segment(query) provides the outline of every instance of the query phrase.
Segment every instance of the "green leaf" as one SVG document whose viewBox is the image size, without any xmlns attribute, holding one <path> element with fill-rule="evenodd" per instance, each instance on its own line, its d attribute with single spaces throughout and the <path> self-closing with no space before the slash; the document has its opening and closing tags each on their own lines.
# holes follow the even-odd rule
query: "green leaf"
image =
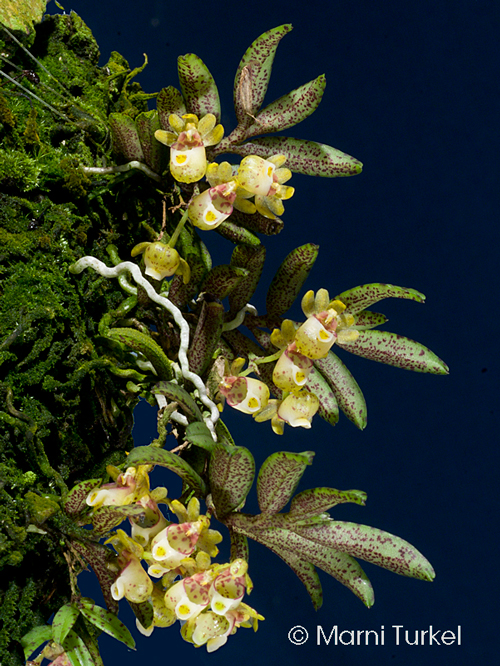
<svg viewBox="0 0 500 666">
<path fill-rule="evenodd" d="M 194 54 L 187 54 L 178 58 L 178 72 L 181 89 L 185 100 L 188 113 L 192 113 L 197 115 L 199 119 L 208 113 L 212 113 L 216 118 L 217 122 L 220 122 L 220 103 L 218 90 L 214 80 L 209 70 L 202 60 Z"/>
<path fill-rule="evenodd" d="M 307 466 L 311 464 L 314 456 L 314 452 L 292 453 L 283 451 L 272 454 L 265 460 L 260 469 L 257 480 L 257 494 L 260 510 L 264 513 L 275 513 L 279 511 L 287 504 L 296 488 Z"/>
<path fill-rule="evenodd" d="M 163 351 L 159 344 L 148 335 L 132 328 L 111 328 L 106 333 L 106 337 L 112 340 L 117 341 L 135 351 L 142 353 L 152 364 L 157 373 L 159 378 L 163 380 L 171 380 L 174 375 L 171 362 Z"/>
<path fill-rule="evenodd" d="M 259 36 L 246 51 L 237 69 L 234 86 L 234 103 L 236 116 L 239 124 L 250 125 L 253 121 L 252 116 L 256 114 L 263 101 L 267 90 L 276 51 L 279 42 L 293 27 L 289 24 L 284 24 L 268 31 Z"/>
<path fill-rule="evenodd" d="M 238 508 L 244 501 L 252 485 L 255 474 L 255 464 L 252 454 L 245 447 L 226 447 L 217 443 L 214 448 L 210 461 L 209 474 L 212 499 L 219 517 L 224 515 Z"/>
<path fill-rule="evenodd" d="M 320 371 L 331 387 L 340 408 L 343 412 L 358 428 L 362 430 L 366 427 L 367 421 L 367 412 L 366 403 L 362 391 L 354 378 L 350 372 L 342 362 L 333 352 L 329 351 L 327 356 L 322 359 L 315 360 L 314 364 Z"/>
<path fill-rule="evenodd" d="M 135 616 L 139 621 L 142 626 L 146 629 L 150 628 L 153 622 L 154 618 L 154 611 L 153 606 L 150 600 L 140 603 L 135 603 L 127 600 Z"/>
<path fill-rule="evenodd" d="M 314 112 L 321 101 L 326 84 L 325 75 L 320 76 L 274 101 L 258 114 L 254 124 L 250 126 L 246 132 L 246 138 L 266 133 L 281 131 L 298 124 Z"/>
<path fill-rule="evenodd" d="M 25 659 L 28 660 L 32 653 L 44 643 L 52 639 L 52 627 L 48 625 L 44 625 L 42 626 L 36 626 L 23 636 L 20 640 L 21 645 L 24 651 Z"/>
<path fill-rule="evenodd" d="M 195 419 L 199 421 L 203 421 L 203 416 L 197 404 L 190 394 L 181 386 L 172 382 L 167 382 L 163 381 L 156 384 L 151 391 L 154 395 L 164 395 L 171 401 L 177 402 L 179 406 L 184 412 L 189 419 Z"/>
<path fill-rule="evenodd" d="M 373 312 L 368 310 L 365 310 L 354 315 L 355 323 L 349 328 L 356 330 L 365 330 L 373 328 L 379 326 L 383 324 L 388 320 L 386 316 L 380 313 Z"/>
<path fill-rule="evenodd" d="M 249 275 L 249 271 L 245 268 L 227 265 L 217 265 L 206 275 L 200 288 L 200 291 L 207 292 L 215 298 L 222 300 L 228 296 L 241 281 Z"/>
<path fill-rule="evenodd" d="M 210 431 L 204 422 L 193 422 L 187 427 L 185 436 L 187 440 L 195 445 L 204 449 L 210 452 L 213 450 L 214 442 Z"/>
<path fill-rule="evenodd" d="M 251 299 L 255 291 L 261 276 L 263 269 L 265 260 L 266 252 L 265 246 L 262 245 L 255 247 L 239 244 L 234 249 L 231 258 L 231 266 L 235 268 L 242 268 L 246 270 L 247 274 L 233 289 L 229 295 L 229 304 L 232 312 L 237 312 L 245 306 Z"/>
<path fill-rule="evenodd" d="M 160 123 L 163 130 L 167 131 L 171 130 L 168 119 L 171 114 L 175 114 L 181 116 L 186 114 L 186 109 L 182 95 L 176 88 L 171 86 L 164 88 L 159 92 L 156 102 Z"/>
<path fill-rule="evenodd" d="M 167 468 L 174 472 L 179 476 L 198 493 L 204 497 L 207 493 L 206 485 L 202 478 L 194 471 L 190 465 L 179 456 L 164 449 L 152 446 L 143 446 L 141 447 L 136 447 L 132 450 L 127 458 L 127 466 L 134 466 L 148 464 L 159 465 Z"/>
<path fill-rule="evenodd" d="M 323 419 L 332 425 L 334 425 L 338 422 L 339 414 L 338 404 L 333 390 L 327 381 L 323 376 L 320 371 L 313 366 L 308 376 L 306 384 L 306 388 L 317 396 L 320 402 L 318 413 Z"/>
<path fill-rule="evenodd" d="M 307 175 L 326 177 L 337 177 L 357 175 L 362 172 L 362 163 L 356 159 L 330 146 L 316 142 L 288 137 L 262 137 L 242 144 L 229 146 L 224 152 L 235 153 L 241 156 L 256 155 L 267 158 L 275 154 L 284 154 L 288 159 L 285 164 L 291 171 Z"/>
<path fill-rule="evenodd" d="M 224 238 L 235 244 L 244 244 L 252 247 L 256 247 L 260 245 L 260 240 L 254 233 L 236 223 L 236 217 L 235 212 L 240 212 L 234 209 L 230 217 L 222 222 L 215 230 L 218 233 Z"/>
<path fill-rule="evenodd" d="M 289 513 L 290 519 L 303 518 L 320 514 L 337 505 L 343 503 L 354 503 L 364 505 L 366 500 L 366 493 L 356 490 L 341 491 L 333 488 L 321 487 L 305 490 L 295 496 L 292 500 Z"/>
<path fill-rule="evenodd" d="M 251 214 L 244 213 L 234 208 L 231 215 L 228 219 L 233 221 L 247 232 L 252 234 L 277 235 L 284 229 L 284 223 L 278 216 L 272 219 L 264 216 L 258 212 Z M 239 241 L 247 244 L 251 244 L 244 240 Z M 224 222 L 220 225 L 220 226 L 224 226 Z"/>
<path fill-rule="evenodd" d="M 78 552 L 92 568 L 98 580 L 107 608 L 113 612 L 118 612 L 118 602 L 112 598 L 110 589 L 115 580 L 116 575 L 111 572 L 108 567 L 109 562 L 114 558 L 114 553 L 107 547 L 99 543 L 86 540 L 84 541 L 73 539 L 71 543 L 72 548 Z"/>
<path fill-rule="evenodd" d="M 309 243 L 292 250 L 281 264 L 270 285 L 266 299 L 266 308 L 269 315 L 275 316 L 284 314 L 294 303 L 317 258 L 319 246 Z"/>
<path fill-rule="evenodd" d="M 220 443 L 231 446 L 234 446 L 235 444 L 234 440 L 229 430 L 220 417 L 215 425 L 215 429 L 218 440 Z"/>
<path fill-rule="evenodd" d="M 12 31 L 19 31 L 27 34 L 33 31 L 34 24 L 41 22 L 46 6 L 47 0 L 3 0 L 0 4 L 0 22 Z"/>
<path fill-rule="evenodd" d="M 325 546 L 377 565 L 398 574 L 429 581 L 433 580 L 435 575 L 432 567 L 426 558 L 415 548 L 405 540 L 376 528 L 353 523 L 338 521 L 332 521 L 326 524 L 301 527 L 295 527 L 294 531 L 301 536 L 311 541 L 316 547 Z"/>
<path fill-rule="evenodd" d="M 111 113 L 108 118 L 111 134 L 113 146 L 113 151 L 117 154 L 122 156 L 128 161 L 136 160 L 140 162 L 144 162 L 144 155 L 136 124 L 134 120 L 128 115 L 121 113 Z"/>
<path fill-rule="evenodd" d="M 74 604 L 69 603 L 62 606 L 55 615 L 52 624 L 52 636 L 54 641 L 61 646 L 63 642 L 79 616 L 79 610 Z"/>
<path fill-rule="evenodd" d="M 86 645 L 80 636 L 77 635 L 75 631 L 70 630 L 62 645 L 66 652 L 66 654 L 73 666 L 95 666 L 95 662 L 90 653 Z"/>
<path fill-rule="evenodd" d="M 162 172 L 162 156 L 165 155 L 162 145 L 154 136 L 155 131 L 161 128 L 157 110 L 152 110 L 143 112 L 136 116 L 135 121 L 144 156 L 145 163 L 154 171 L 158 174 Z"/>
<path fill-rule="evenodd" d="M 224 317 L 224 308 L 222 304 L 216 300 L 210 301 L 210 295 L 206 294 L 203 301 L 196 328 L 190 342 L 190 346 L 188 354 L 188 358 L 190 370 L 199 375 L 203 375 L 213 361 L 213 357 L 219 345 L 219 341 L 223 331 Z"/>
<path fill-rule="evenodd" d="M 420 343 L 390 332 L 375 330 L 360 331 L 359 337 L 353 342 L 342 342 L 338 346 L 352 353 L 365 358 L 401 368 L 418 372 L 437 374 L 448 374 L 449 369 L 447 365 L 429 349 Z"/>
<path fill-rule="evenodd" d="M 91 623 L 102 631 L 113 637 L 118 641 L 122 642 L 130 648 L 135 650 L 135 641 L 126 626 L 120 621 L 116 615 L 103 608 L 82 599 L 82 605 L 80 609 L 81 614 Z"/>
<path fill-rule="evenodd" d="M 86 503 L 86 498 L 94 488 L 101 485 L 102 481 L 101 479 L 88 479 L 90 480 L 83 481 L 75 485 L 69 492 L 64 502 L 64 510 L 70 515 L 76 515 L 89 507 Z"/>
<path fill-rule="evenodd" d="M 371 283 L 352 288 L 341 293 L 336 299 L 341 300 L 346 306 L 346 313 L 353 314 L 360 312 L 375 303 L 386 298 L 397 298 L 413 300 L 421 303 L 425 302 L 425 296 L 416 290 L 382 283 Z"/>
<path fill-rule="evenodd" d="M 96 534 L 103 535 L 119 525 L 128 518 L 133 516 L 139 520 L 145 513 L 144 508 L 139 504 L 134 505 L 118 506 L 103 506 L 97 509 L 92 515 L 92 523 Z"/>
<path fill-rule="evenodd" d="M 249 560 L 249 549 L 247 537 L 234 531 L 234 530 L 229 529 L 231 545 L 230 556 L 230 561 L 234 561 L 236 559 L 243 559 L 248 562 Z"/>
<path fill-rule="evenodd" d="M 313 604 L 314 610 L 319 610 L 323 602 L 323 595 L 321 583 L 317 572 L 314 566 L 309 562 L 305 560 L 295 553 L 291 551 L 284 550 L 276 553 L 294 572 L 305 586 Z"/>
</svg>

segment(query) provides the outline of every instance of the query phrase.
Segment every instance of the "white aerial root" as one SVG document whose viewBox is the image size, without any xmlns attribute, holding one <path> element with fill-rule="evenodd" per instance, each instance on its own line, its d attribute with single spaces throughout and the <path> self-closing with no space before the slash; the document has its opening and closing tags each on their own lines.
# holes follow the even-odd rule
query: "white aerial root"
<svg viewBox="0 0 500 666">
<path fill-rule="evenodd" d="M 250 304 L 246 304 L 236 315 L 232 321 L 224 323 L 222 329 L 223 331 L 227 331 L 236 329 L 243 323 L 245 316 L 247 312 L 253 314 L 251 315 L 257 316 L 257 309 Z"/>
<path fill-rule="evenodd" d="M 201 402 L 210 410 L 211 415 L 204 420 L 211 433 L 213 438 L 216 442 L 215 425 L 221 413 L 215 404 L 208 396 L 206 388 L 201 378 L 190 370 L 187 355 L 189 343 L 189 326 L 179 309 L 167 298 L 158 294 L 151 285 L 143 276 L 139 267 L 132 262 L 125 261 L 111 268 L 93 256 L 85 256 L 70 267 L 70 272 L 77 274 L 90 267 L 105 278 L 115 278 L 125 271 L 130 273 L 135 282 L 145 289 L 149 298 L 169 311 L 180 329 L 180 346 L 178 354 L 181 371 L 184 378 L 192 382 L 198 390 Z"/>
</svg>

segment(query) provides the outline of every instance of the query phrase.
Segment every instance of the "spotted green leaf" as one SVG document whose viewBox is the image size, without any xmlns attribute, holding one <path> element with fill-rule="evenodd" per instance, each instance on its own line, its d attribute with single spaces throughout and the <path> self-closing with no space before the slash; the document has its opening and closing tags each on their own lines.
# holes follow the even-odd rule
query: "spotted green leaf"
<svg viewBox="0 0 500 666">
<path fill-rule="evenodd" d="M 341 503 L 354 503 L 364 505 L 366 500 L 366 495 L 363 491 L 355 490 L 341 491 L 333 488 L 319 487 L 318 488 L 308 489 L 297 494 L 292 500 L 289 513 L 289 517 L 295 519 L 303 518 L 320 514 Z"/>
<path fill-rule="evenodd" d="M 358 524 L 340 521 L 331 521 L 325 524 L 306 526 L 296 526 L 293 531 L 310 542 L 317 548 L 324 546 L 377 565 L 398 574 L 419 579 L 431 581 L 435 576 L 433 568 L 425 557 L 415 548 L 405 540 L 376 528 Z"/>
<path fill-rule="evenodd" d="M 253 295 L 260 279 L 264 265 L 266 253 L 266 248 L 262 245 L 255 247 L 240 244 L 235 247 L 231 257 L 231 266 L 245 269 L 248 273 L 233 289 L 229 295 L 229 304 L 232 312 L 237 312 L 249 302 Z"/>
<path fill-rule="evenodd" d="M 359 337 L 354 342 L 342 342 L 339 346 L 354 354 L 376 361 L 401 368 L 418 372 L 437 374 L 448 374 L 448 366 L 429 349 L 420 343 L 390 332 L 375 330 L 360 331 Z"/>
<path fill-rule="evenodd" d="M 246 139 L 266 133 L 284 130 L 299 123 L 313 113 L 321 101 L 326 84 L 325 75 L 320 76 L 274 101 L 263 109 L 256 117 L 255 122 L 246 131 Z"/>
<path fill-rule="evenodd" d="M 143 446 L 141 447 L 135 447 L 130 453 L 127 459 L 127 466 L 135 466 L 143 464 L 150 464 L 162 466 L 167 468 L 174 472 L 179 476 L 191 487 L 197 492 L 206 497 L 207 490 L 205 482 L 203 480 L 188 463 L 179 456 L 164 449 L 152 446 Z"/>
<path fill-rule="evenodd" d="M 195 445 L 211 452 L 214 446 L 214 441 L 210 432 L 210 431 L 204 422 L 193 422 L 186 428 L 186 439 Z"/>
<path fill-rule="evenodd" d="M 347 307 L 345 312 L 353 315 L 365 309 L 375 303 L 386 298 L 399 298 L 412 300 L 423 303 L 425 300 L 425 296 L 416 290 L 383 283 L 372 283 L 358 286 L 343 292 L 335 298 L 341 300 Z"/>
<path fill-rule="evenodd" d="M 190 342 L 190 346 L 188 354 L 188 358 L 190 370 L 196 374 L 203 375 L 213 360 L 213 356 L 217 349 L 220 337 L 223 331 L 224 317 L 224 306 L 217 300 L 209 300 L 210 296 L 206 293 L 202 306 L 195 331 Z"/>
<path fill-rule="evenodd" d="M 140 603 L 136 603 L 129 601 L 128 602 L 135 616 L 142 626 L 146 629 L 150 628 L 153 622 L 154 617 L 154 613 L 153 606 L 150 600 Z"/>
<path fill-rule="evenodd" d="M 70 630 L 62 645 L 65 650 L 67 656 L 73 666 L 96 666 L 96 664 L 90 653 L 88 648 L 82 638 L 74 631 Z"/>
<path fill-rule="evenodd" d="M 284 314 L 294 303 L 317 258 L 319 246 L 311 243 L 308 243 L 293 250 L 289 253 L 280 266 L 270 285 L 266 299 L 267 314 L 274 316 Z"/>
<path fill-rule="evenodd" d="M 64 502 L 64 508 L 66 512 L 71 515 L 75 515 L 87 508 L 86 499 L 91 491 L 102 483 L 102 479 L 88 479 L 90 480 L 83 481 L 74 486 L 69 492 Z"/>
<path fill-rule="evenodd" d="M 257 494 L 260 510 L 264 513 L 273 513 L 278 512 L 287 504 L 296 488 L 307 466 L 311 464 L 315 452 L 294 453 L 282 451 L 272 454 L 265 460 L 260 469 L 257 480 Z"/>
<path fill-rule="evenodd" d="M 154 395 L 163 395 L 171 401 L 177 402 L 179 406 L 184 412 L 188 418 L 203 421 L 203 416 L 198 406 L 195 401 L 185 389 L 179 385 L 172 382 L 163 381 L 156 384 L 151 391 Z"/>
<path fill-rule="evenodd" d="M 252 116 L 254 116 L 262 104 L 267 90 L 277 47 L 280 41 L 292 28 L 291 24 L 286 24 L 265 32 L 256 39 L 246 51 L 237 69 L 234 86 L 234 102 L 236 116 L 239 124 L 248 125 L 253 122 Z"/>
<path fill-rule="evenodd" d="M 142 353 L 152 364 L 159 378 L 163 380 L 171 380 L 173 376 L 172 364 L 158 343 L 148 335 L 140 331 L 130 328 L 111 328 L 106 332 L 106 336 L 110 339 L 118 342 L 135 351 Z"/>
<path fill-rule="evenodd" d="M 213 267 L 205 277 L 199 291 L 207 292 L 215 298 L 221 300 L 227 297 L 242 280 L 249 275 L 249 271 L 245 268 L 231 265 L 218 265 Z"/>
<path fill-rule="evenodd" d="M 20 640 L 21 645 L 24 651 L 25 659 L 28 660 L 32 653 L 38 648 L 46 642 L 52 639 L 52 627 L 48 625 L 44 625 L 40 626 L 36 626 L 23 636 Z"/>
<path fill-rule="evenodd" d="M 322 375 L 328 382 L 336 398 L 339 407 L 343 412 L 358 428 L 362 430 L 366 427 L 367 421 L 367 411 L 366 402 L 359 386 L 350 372 L 343 363 L 333 352 L 329 351 L 327 356 L 322 359 L 315 360 L 314 364 L 320 371 Z"/>
<path fill-rule="evenodd" d="M 255 464 L 252 454 L 245 447 L 227 447 L 217 444 L 214 448 L 210 461 L 209 474 L 212 499 L 219 517 L 233 511 L 243 503 L 252 485 L 255 474 Z"/>
<path fill-rule="evenodd" d="M 168 119 L 171 114 L 175 114 L 181 116 L 185 114 L 186 112 L 184 101 L 180 92 L 175 88 L 171 86 L 162 89 L 158 94 L 156 102 L 160 123 L 163 130 L 167 131 L 171 130 Z"/>
<path fill-rule="evenodd" d="M 116 615 L 86 600 L 82 600 L 82 605 L 80 609 L 81 614 L 91 623 L 102 631 L 113 637 L 117 640 L 122 642 L 130 648 L 135 650 L 135 642 L 126 626 L 120 621 Z"/>
<path fill-rule="evenodd" d="M 156 130 L 160 129 L 161 127 L 157 110 L 151 110 L 149 111 L 140 113 L 135 119 L 136 126 L 143 151 L 145 163 L 156 173 L 161 173 L 162 167 L 162 157 L 165 153 L 160 142 L 154 136 Z"/>
<path fill-rule="evenodd" d="M 319 403 L 318 415 L 322 417 L 326 421 L 334 426 L 338 421 L 339 415 L 339 407 L 333 390 L 321 373 L 317 368 L 312 367 L 307 379 L 306 388 L 317 396 Z"/>
<path fill-rule="evenodd" d="M 122 156 L 128 161 L 136 160 L 142 162 L 144 161 L 144 155 L 136 124 L 134 120 L 128 115 L 121 113 L 111 113 L 108 118 L 111 134 L 114 152 Z"/>
<path fill-rule="evenodd" d="M 323 602 L 323 595 L 321 583 L 315 567 L 309 562 L 302 558 L 296 553 L 292 551 L 282 550 L 276 553 L 294 572 L 305 586 L 313 604 L 315 610 L 319 610 Z"/>
<path fill-rule="evenodd" d="M 178 58 L 178 72 L 180 84 L 183 96 L 185 100 L 188 113 L 192 113 L 197 115 L 199 119 L 208 113 L 213 114 L 216 118 L 217 122 L 220 122 L 220 103 L 218 90 L 214 80 L 209 70 L 202 60 L 194 54 L 187 54 Z"/>
<path fill-rule="evenodd" d="M 144 508 L 139 504 L 134 505 L 118 506 L 103 506 L 97 509 L 92 515 L 92 523 L 96 534 L 102 535 L 119 525 L 125 520 L 133 516 L 138 520 L 144 515 Z"/>
<path fill-rule="evenodd" d="M 56 613 L 52 622 L 52 632 L 53 640 L 61 646 L 66 637 L 76 621 L 79 615 L 79 609 L 73 604 L 69 603 L 62 606 Z"/>
<path fill-rule="evenodd" d="M 107 608 L 113 612 L 118 612 L 118 602 L 112 597 L 110 589 L 115 580 L 116 576 L 112 573 L 108 567 L 109 562 L 113 555 L 109 548 L 97 542 L 85 540 L 81 541 L 75 539 L 71 541 L 72 548 L 77 551 L 92 568 L 98 580 Z"/>
<path fill-rule="evenodd" d="M 287 160 L 284 166 L 297 173 L 308 175 L 324 177 L 337 177 L 357 175 L 362 172 L 362 163 L 356 159 L 328 145 L 312 141 L 279 136 L 281 137 L 264 137 L 255 139 L 240 145 L 233 145 L 225 151 L 235 153 L 241 156 L 256 155 L 267 158 L 275 154 L 282 154 L 286 156 Z"/>
</svg>

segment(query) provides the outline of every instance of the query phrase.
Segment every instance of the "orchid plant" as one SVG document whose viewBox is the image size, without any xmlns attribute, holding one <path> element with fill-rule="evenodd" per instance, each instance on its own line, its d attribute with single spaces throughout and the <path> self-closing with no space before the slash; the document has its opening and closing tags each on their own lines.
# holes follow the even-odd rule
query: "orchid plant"
<svg viewBox="0 0 500 666">
<path fill-rule="evenodd" d="M 301 298 L 303 321 L 285 318 L 302 291 L 319 251 L 312 242 L 295 249 L 283 260 L 267 290 L 266 313 L 259 315 L 250 302 L 260 282 L 266 254 L 261 237 L 283 230 L 284 201 L 293 211 L 292 173 L 329 177 L 357 175 L 362 163 L 343 152 L 318 142 L 273 135 L 300 123 L 319 106 L 326 82 L 322 75 L 262 108 L 277 46 L 292 27 L 286 24 L 261 34 L 245 52 L 235 75 L 234 102 L 237 125 L 228 135 L 222 126 L 218 89 L 209 70 L 200 58 L 192 53 L 178 58 L 180 90 L 169 86 L 156 95 L 156 109 L 138 112 L 126 90 L 134 74 L 115 61 L 114 81 L 122 80 L 116 94 L 124 110 L 111 112 L 105 123 L 113 146 L 80 153 L 77 169 L 93 199 L 140 181 L 161 214 L 154 221 L 141 219 L 134 227 L 128 252 L 136 261 L 123 260 L 124 237 L 106 247 L 111 266 L 95 255 L 77 256 L 69 267 L 71 281 L 88 268 L 100 277 L 86 278 L 87 289 L 105 289 L 116 279 L 123 298 L 114 298 L 100 314 L 93 344 L 99 347 L 102 366 L 132 409 L 140 397 L 158 407 L 158 438 L 149 446 L 137 446 L 104 469 L 102 476 L 81 480 L 52 499 L 53 510 L 33 524 L 34 531 L 50 530 L 51 515 L 60 510 L 67 523 L 64 540 L 71 594 L 55 614 L 52 625 L 36 624 L 20 641 L 31 664 L 50 659 L 53 666 L 98 666 L 102 663 L 93 627 L 133 647 L 135 639 L 116 615 L 119 601 L 126 599 L 137 618 L 137 629 L 145 635 L 180 622 L 182 639 L 213 652 L 241 627 L 256 628 L 262 616 L 245 601 L 253 586 L 248 571 L 250 538 L 270 548 L 293 570 L 304 585 L 316 609 L 323 603 L 318 568 L 337 579 L 370 607 L 374 601 L 373 588 L 357 560 L 365 560 L 400 574 L 430 581 L 435 576 L 431 565 L 418 550 L 403 539 L 371 527 L 335 520 L 326 511 L 341 503 L 365 504 L 365 492 L 322 487 L 293 493 L 315 453 L 280 451 L 270 454 L 257 475 L 256 489 L 260 513 L 253 516 L 242 511 L 256 478 L 253 453 L 235 442 L 221 416 L 226 405 L 259 423 L 270 420 L 273 433 L 283 435 L 286 426 L 310 429 L 318 417 L 334 426 L 341 410 L 358 429 L 366 428 L 366 403 L 358 383 L 334 351 L 339 348 L 369 359 L 419 372 L 447 374 L 447 367 L 429 348 L 398 334 L 376 330 L 387 318 L 367 308 L 388 297 L 424 302 L 424 295 L 413 289 L 378 283 L 357 286 L 332 297 L 326 287 L 307 291 Z M 102 608 L 80 594 L 76 575 L 87 562 L 97 576 L 107 607 Z M 163 467 L 183 479 L 182 497 L 172 498 L 165 487 L 151 488 L 149 475 L 154 467 Z M 213 266 L 208 248 L 213 239 L 207 232 L 214 232 L 235 244 L 229 264 Z M 230 562 L 216 562 L 221 535 L 214 521 L 227 528 L 231 544 Z M 231 155 L 231 161 L 219 161 L 221 155 Z"/>
</svg>

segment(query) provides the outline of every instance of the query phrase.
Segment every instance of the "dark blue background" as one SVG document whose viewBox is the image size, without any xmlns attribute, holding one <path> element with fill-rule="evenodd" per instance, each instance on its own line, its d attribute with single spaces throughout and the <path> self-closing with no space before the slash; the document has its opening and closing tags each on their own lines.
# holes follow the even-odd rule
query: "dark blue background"
<svg viewBox="0 0 500 666">
<path fill-rule="evenodd" d="M 496 301 L 498 259 L 498 3 L 489 0 L 351 1 L 287 3 L 219 3 L 112 0 L 64 0 L 65 11 L 77 11 L 94 31 L 105 64 L 111 50 L 118 50 L 136 68 L 148 54 L 150 64 L 138 79 L 149 93 L 177 83 L 176 56 L 193 51 L 207 63 L 219 86 L 227 134 L 233 128 L 232 87 L 235 69 L 247 46 L 263 31 L 289 21 L 296 27 L 279 46 L 266 103 L 324 72 L 328 84 L 320 109 L 288 135 L 328 143 L 362 160 L 365 169 L 359 177 L 331 180 L 294 175 L 295 196 L 286 205 L 282 235 L 265 240 L 269 256 L 263 284 L 270 280 L 278 263 L 292 248 L 309 241 L 320 244 L 320 254 L 307 288 L 327 287 L 333 295 L 361 283 L 381 281 L 416 288 L 427 295 L 427 304 L 386 300 L 378 308 L 391 318 L 386 328 L 425 343 L 452 368 L 448 378 L 414 374 L 340 353 L 367 395 L 369 427 L 362 433 L 343 417 L 334 430 L 317 418 L 311 431 L 287 429 L 282 439 L 272 434 L 270 426 L 226 409 L 224 416 L 239 444 L 250 447 L 259 466 L 273 450 L 316 450 L 315 464 L 306 471 L 299 489 L 323 485 L 366 490 L 368 506 L 344 505 L 331 512 L 336 517 L 379 527 L 409 540 L 429 558 L 438 573 L 432 584 L 400 577 L 370 565 L 364 567 L 376 590 L 376 605 L 369 611 L 344 587 L 320 572 L 326 602 L 316 614 L 299 580 L 276 556 L 252 542 L 250 571 L 256 587 L 248 601 L 266 617 L 257 634 L 241 628 L 215 656 L 182 642 L 177 627 L 156 630 L 149 640 L 137 635 L 137 654 L 105 637 L 101 640 L 105 665 L 177 660 L 201 665 L 237 659 L 240 665 L 308 662 L 314 660 L 350 666 L 365 664 L 490 664 L 496 651 L 498 518 L 496 484 L 498 472 L 498 307 Z M 316 646 L 314 637 L 318 623 L 327 634 L 336 623 L 340 629 L 386 629 L 386 646 Z M 395 646 L 391 625 L 413 630 L 462 628 L 462 646 Z M 154 415 L 138 410 L 136 444 L 147 444 L 154 436 Z M 204 236 L 217 261 L 228 263 L 232 247 L 227 241 Z M 291 646 L 286 633 L 298 623 L 311 632 L 308 644 Z M 157 472 L 158 483 L 175 491 L 175 481 Z M 264 289 L 253 302 L 264 311 Z M 120 617 L 130 622 L 125 603 Z"/>
</svg>

